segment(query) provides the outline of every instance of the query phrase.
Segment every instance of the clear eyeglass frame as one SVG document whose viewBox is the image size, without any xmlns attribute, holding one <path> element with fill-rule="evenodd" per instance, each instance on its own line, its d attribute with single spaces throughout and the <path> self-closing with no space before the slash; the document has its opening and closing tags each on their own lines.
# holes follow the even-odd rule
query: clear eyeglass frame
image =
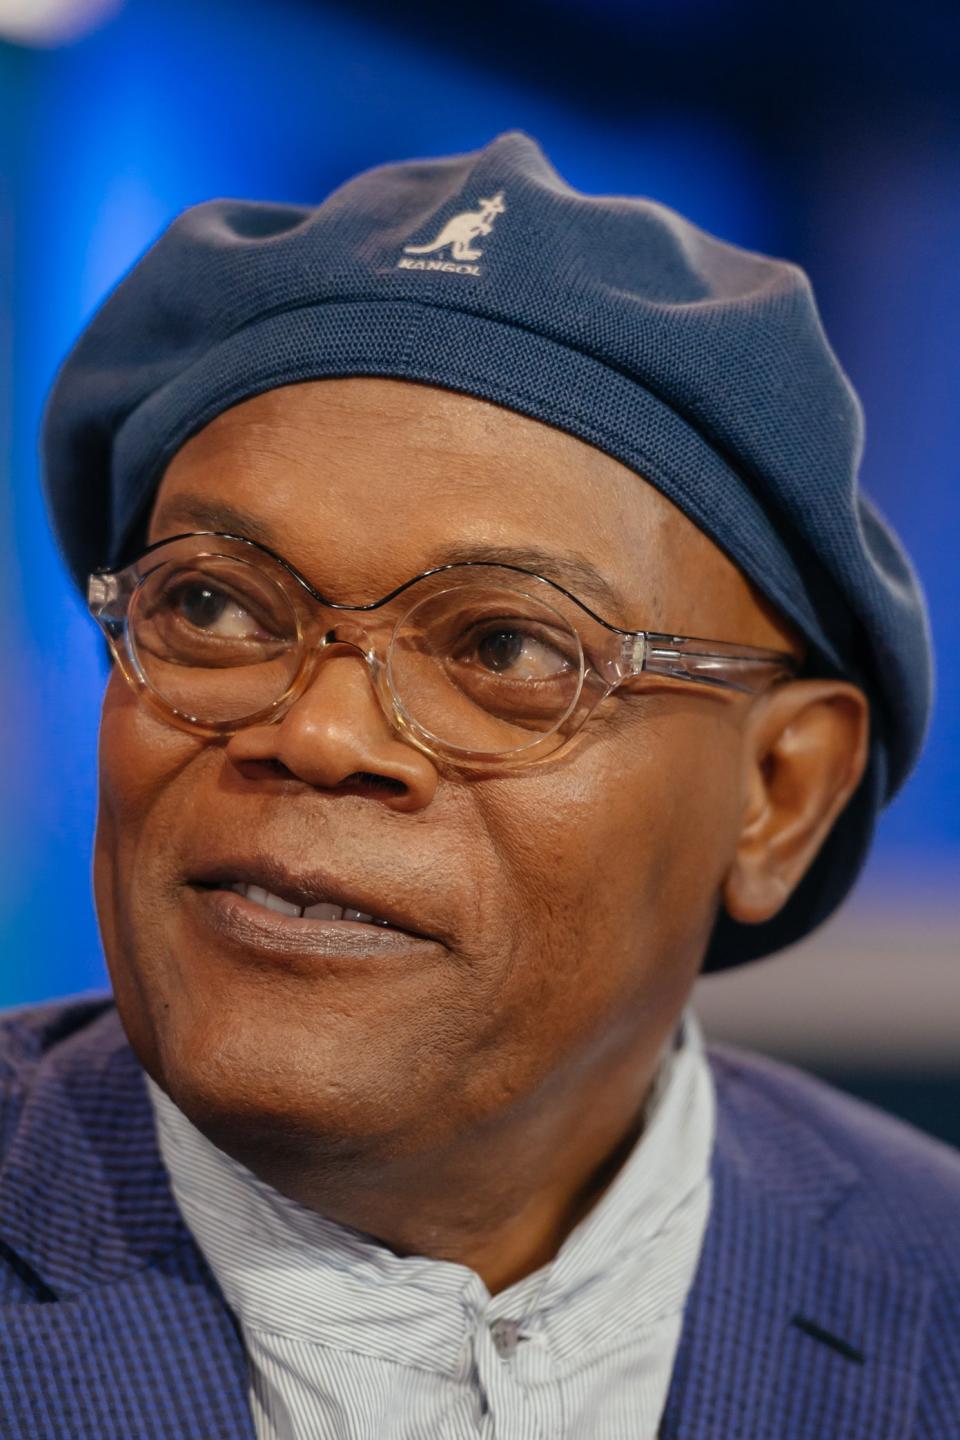
<svg viewBox="0 0 960 1440">
<path fill-rule="evenodd" d="M 786 652 L 649 630 L 627 630 L 608 622 L 560 584 L 523 567 L 489 561 L 466 561 L 437 566 L 419 573 L 378 599 L 362 605 L 348 605 L 325 598 L 288 560 L 258 541 L 223 532 L 195 530 L 153 543 L 123 569 L 100 568 L 88 576 L 87 602 L 90 613 L 104 633 L 117 666 L 132 689 L 166 721 L 187 732 L 210 737 L 226 736 L 244 727 L 278 721 L 311 684 L 323 655 L 332 647 L 351 646 L 366 661 L 382 711 L 395 732 L 429 755 L 464 766 L 524 764 L 555 755 L 582 727 L 600 703 L 629 680 L 650 677 L 755 695 L 798 673 L 796 661 Z M 420 605 L 424 585 L 449 577 L 455 587 L 504 584 L 507 577 L 552 610 L 564 603 L 566 621 L 578 639 L 579 670 L 570 699 L 552 727 L 507 750 L 474 749 L 446 741 L 412 713 L 395 683 L 394 644 L 406 620 Z M 295 663 L 283 692 L 250 714 L 211 722 L 172 704 L 151 681 L 139 657 L 130 621 L 140 592 L 153 573 L 179 555 L 191 561 L 229 559 L 245 561 L 282 590 L 296 618 Z M 392 625 L 386 614 L 375 614 L 412 592 L 413 604 L 401 609 Z M 373 624 L 340 620 L 345 615 L 371 616 Z"/>
</svg>

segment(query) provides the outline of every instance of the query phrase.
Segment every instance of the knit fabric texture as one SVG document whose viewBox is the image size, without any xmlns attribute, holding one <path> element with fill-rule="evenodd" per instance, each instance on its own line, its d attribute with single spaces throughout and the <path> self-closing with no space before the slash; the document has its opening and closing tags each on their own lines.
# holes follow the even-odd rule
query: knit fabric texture
<svg viewBox="0 0 960 1440">
<path fill-rule="evenodd" d="M 95 567 L 122 565 L 134 557 L 159 479 L 176 449 L 225 408 L 266 389 L 311 378 L 377 375 L 428 383 L 480 397 L 568 431 L 617 458 L 669 498 L 721 547 L 809 643 L 808 674 L 847 676 L 870 697 L 873 733 L 867 774 L 806 877 L 774 920 L 751 927 L 720 918 L 704 967 L 711 970 L 770 953 L 806 934 L 837 907 L 862 867 L 879 809 L 901 786 L 922 745 L 931 699 L 931 654 L 925 606 L 917 580 L 900 543 L 858 487 L 863 428 L 861 408 L 824 335 L 808 279 L 799 267 L 722 243 L 660 204 L 645 199 L 583 196 L 564 183 L 531 137 L 511 131 L 471 154 L 382 166 L 352 179 L 317 206 L 218 200 L 191 208 L 176 219 L 106 300 L 64 363 L 47 406 L 43 439 L 45 491 L 56 536 L 78 586 Z"/>
</svg>

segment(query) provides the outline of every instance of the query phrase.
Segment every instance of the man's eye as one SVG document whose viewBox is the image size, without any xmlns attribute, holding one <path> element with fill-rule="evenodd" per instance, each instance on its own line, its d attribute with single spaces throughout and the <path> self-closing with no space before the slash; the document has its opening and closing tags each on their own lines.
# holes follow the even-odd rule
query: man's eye
<svg viewBox="0 0 960 1440">
<path fill-rule="evenodd" d="M 251 638 L 261 633 L 255 621 L 240 604 L 223 591 L 206 582 L 182 582 L 168 597 L 169 607 L 192 627 L 223 638 L 236 639 Z"/>
<path fill-rule="evenodd" d="M 531 631 L 516 626 L 491 628 L 475 641 L 474 651 L 477 662 L 494 674 L 500 674 L 516 679 L 539 680 L 552 677 L 569 667 L 569 660 L 556 646 L 548 643 Z"/>
</svg>

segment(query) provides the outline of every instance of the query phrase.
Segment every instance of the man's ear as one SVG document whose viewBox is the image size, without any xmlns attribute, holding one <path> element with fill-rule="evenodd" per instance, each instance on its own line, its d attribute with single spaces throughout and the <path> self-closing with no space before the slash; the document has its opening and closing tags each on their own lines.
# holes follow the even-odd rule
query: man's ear
<svg viewBox="0 0 960 1440">
<path fill-rule="evenodd" d="M 797 680 L 774 688 L 755 705 L 745 730 L 743 810 L 739 841 L 721 893 L 730 918 L 743 923 L 762 923 L 776 914 L 801 880 L 862 777 L 867 762 L 869 739 L 869 706 L 863 691 L 841 680 Z"/>
</svg>

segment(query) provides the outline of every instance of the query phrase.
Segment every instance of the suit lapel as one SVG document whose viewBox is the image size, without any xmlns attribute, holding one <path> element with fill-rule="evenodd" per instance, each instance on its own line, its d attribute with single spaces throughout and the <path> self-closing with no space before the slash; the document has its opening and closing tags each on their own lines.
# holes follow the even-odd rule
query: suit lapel
<svg viewBox="0 0 960 1440">
<path fill-rule="evenodd" d="M 57 1303 L 14 1303 L 0 1308 L 0 1433 L 8 1440 L 69 1437 L 76 1440 L 256 1440 L 246 1388 L 246 1356 L 232 1317 L 194 1247 L 188 1244 L 136 1274 Z"/>
<path fill-rule="evenodd" d="M 153 1116 L 142 1073 L 112 1008 L 45 1055 L 33 1077 L 0 1173 L 0 1241 L 13 1252 L 42 1303 L 18 1301 L 0 1307 L 0 1434 L 7 1440 L 68 1436 L 76 1440 L 255 1440 L 247 1396 L 245 1352 L 234 1319 L 177 1209 L 156 1143 Z"/>
<path fill-rule="evenodd" d="M 718 1084 L 718 1130 L 713 1163 L 714 1197 L 697 1275 L 685 1311 L 683 1330 L 660 1434 L 661 1440 L 728 1440 L 735 1435 L 757 1440 L 903 1440 L 912 1433 L 920 1360 L 932 1289 L 924 1277 L 883 1263 L 830 1236 L 829 1218 L 859 1177 L 801 1121 L 779 1152 L 790 1153 L 789 1174 L 770 1175 L 758 1157 L 764 1117 L 739 1113 L 722 1065 L 715 1074 Z"/>
<path fill-rule="evenodd" d="M 45 1054 L 31 1080 L 0 1170 L 0 1238 L 62 1299 L 95 1286 L 126 1277 L 189 1237 L 171 1193 L 156 1141 L 153 1117 L 142 1069 L 128 1044 L 113 1007 Z"/>
</svg>

